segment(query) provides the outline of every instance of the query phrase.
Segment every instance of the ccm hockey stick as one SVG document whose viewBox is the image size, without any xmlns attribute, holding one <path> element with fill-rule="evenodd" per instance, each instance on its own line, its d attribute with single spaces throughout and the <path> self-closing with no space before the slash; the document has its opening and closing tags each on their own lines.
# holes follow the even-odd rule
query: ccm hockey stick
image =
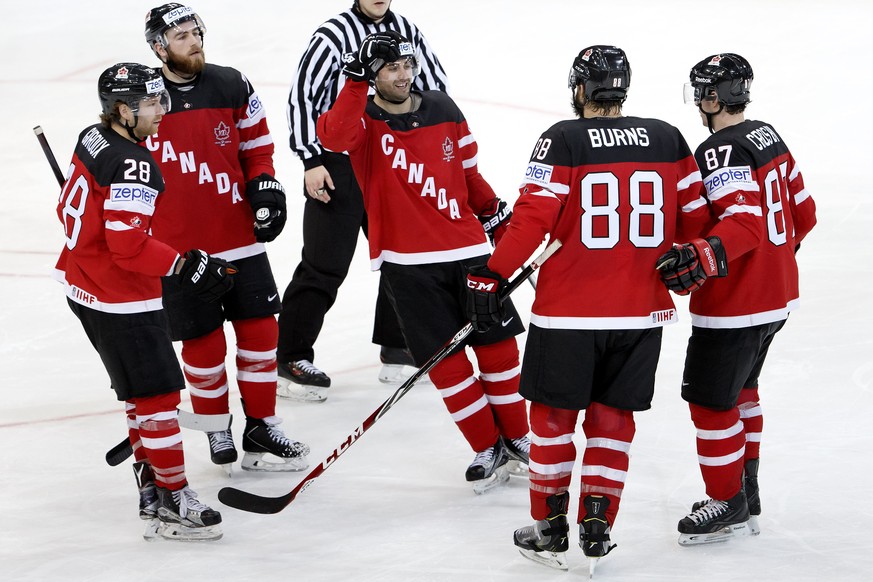
<svg viewBox="0 0 873 582">
<path fill-rule="evenodd" d="M 180 427 L 207 432 L 215 432 L 226 430 L 230 426 L 232 418 L 232 414 L 204 415 L 193 413 L 178 408 L 178 421 Z M 124 439 L 106 453 L 105 458 L 107 463 L 111 466 L 116 466 L 120 464 L 133 454 L 132 447 L 127 436 Z"/>
<path fill-rule="evenodd" d="M 38 140 L 46 158 L 60 186 L 63 186 L 65 179 L 46 137 L 45 137 L 43 129 L 38 124 L 33 130 Z"/>
<path fill-rule="evenodd" d="M 295 500 L 298 494 L 307 488 L 344 453 L 392 407 L 426 374 L 464 341 L 473 330 L 472 323 L 467 323 L 462 329 L 409 378 L 377 409 L 358 426 L 323 462 L 318 465 L 297 485 L 289 493 L 276 497 L 267 497 L 240 490 L 232 487 L 225 487 L 218 491 L 218 498 L 223 504 L 240 510 L 262 514 L 277 514 Z M 508 297 L 518 286 L 526 280 L 562 245 L 556 238 L 547 246 L 543 252 L 510 281 L 501 295 L 501 299 Z"/>
</svg>

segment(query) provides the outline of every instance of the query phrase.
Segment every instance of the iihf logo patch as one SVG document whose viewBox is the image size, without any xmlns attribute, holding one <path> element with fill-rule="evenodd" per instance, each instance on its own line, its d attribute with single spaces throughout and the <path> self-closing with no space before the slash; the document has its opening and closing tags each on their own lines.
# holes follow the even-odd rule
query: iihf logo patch
<svg viewBox="0 0 873 582">
<path fill-rule="evenodd" d="M 230 127 L 222 121 L 214 130 L 214 134 L 216 139 L 216 144 L 223 147 L 230 141 Z"/>
<path fill-rule="evenodd" d="M 593 50 L 591 49 L 587 49 L 584 54 L 581 56 L 582 60 L 589 61 L 592 54 L 593 54 Z"/>
<path fill-rule="evenodd" d="M 128 75 L 129 71 L 126 67 L 122 67 L 117 70 L 115 77 L 115 79 L 120 80 L 124 80 L 128 79 Z"/>
<path fill-rule="evenodd" d="M 447 136 L 442 146 L 443 157 L 444 161 L 448 162 L 452 160 L 454 156 L 454 145 L 452 140 Z"/>
<path fill-rule="evenodd" d="M 721 60 L 722 60 L 722 56 L 720 55 L 714 55 L 708 64 L 714 66 L 718 66 Z"/>
</svg>

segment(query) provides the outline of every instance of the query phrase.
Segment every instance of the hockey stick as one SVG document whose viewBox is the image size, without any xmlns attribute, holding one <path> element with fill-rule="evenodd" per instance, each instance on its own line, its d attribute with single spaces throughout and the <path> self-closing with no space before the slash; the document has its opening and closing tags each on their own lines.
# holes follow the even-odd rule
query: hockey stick
<svg viewBox="0 0 873 582">
<path fill-rule="evenodd" d="M 33 130 L 41 146 L 45 156 L 60 186 L 63 186 L 65 179 L 46 137 L 45 137 L 43 129 L 38 124 Z"/>
<path fill-rule="evenodd" d="M 229 413 L 225 414 L 211 415 L 204 415 L 193 413 L 178 408 L 178 421 L 180 427 L 190 429 L 206 432 L 215 432 L 225 430 L 230 426 L 232 417 Z M 127 436 L 123 440 L 106 452 L 105 459 L 110 466 L 116 466 L 122 463 L 133 454 L 132 447 Z"/>
<path fill-rule="evenodd" d="M 305 478 L 288 493 L 277 497 L 267 497 L 244 491 L 231 487 L 225 487 L 219 490 L 218 497 L 223 504 L 244 511 L 263 514 L 276 514 L 293 502 L 297 495 L 308 487 L 344 453 L 392 407 L 426 374 L 464 341 L 474 328 L 469 321 L 463 328 L 408 379 L 376 410 L 368 417 L 321 463 L 314 468 Z M 555 238 L 541 254 L 510 281 L 501 295 L 501 299 L 508 297 L 518 286 L 526 280 L 561 246 L 561 242 Z"/>
</svg>

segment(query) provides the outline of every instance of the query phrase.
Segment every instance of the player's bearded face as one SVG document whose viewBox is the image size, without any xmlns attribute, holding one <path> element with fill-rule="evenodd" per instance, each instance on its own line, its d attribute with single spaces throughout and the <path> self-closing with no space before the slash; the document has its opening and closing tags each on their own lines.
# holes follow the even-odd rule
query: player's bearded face
<svg viewBox="0 0 873 582">
<path fill-rule="evenodd" d="M 201 72 L 205 66 L 205 52 L 203 48 L 203 38 L 198 27 L 192 22 L 187 22 L 167 32 L 168 45 L 166 49 L 167 53 L 167 62 L 173 71 L 186 75 L 195 75 Z"/>
</svg>

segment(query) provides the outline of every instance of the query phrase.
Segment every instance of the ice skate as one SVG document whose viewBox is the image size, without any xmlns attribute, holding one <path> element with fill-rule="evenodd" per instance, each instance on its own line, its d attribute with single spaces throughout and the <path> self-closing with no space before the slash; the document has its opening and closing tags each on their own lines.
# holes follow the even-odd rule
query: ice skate
<svg viewBox="0 0 873 582">
<path fill-rule="evenodd" d="M 300 360 L 291 362 L 278 362 L 277 396 L 294 401 L 314 403 L 324 402 L 327 398 L 327 390 L 330 386 L 331 380 L 325 373 L 316 367 L 308 360 Z"/>
<path fill-rule="evenodd" d="M 519 477 L 528 478 L 529 474 L 528 463 L 529 465 L 530 439 L 526 436 L 513 439 L 508 439 L 504 437 L 504 445 L 506 449 L 509 460 L 506 466 L 510 475 Z"/>
<path fill-rule="evenodd" d="M 156 537 L 177 541 L 210 541 L 220 539 L 223 534 L 220 526 L 221 516 L 219 512 L 203 504 L 196 498 L 197 494 L 186 485 L 182 489 L 173 491 L 160 487 L 156 487 L 159 501 L 158 512 L 160 523 Z"/>
<path fill-rule="evenodd" d="M 508 480 L 509 476 L 505 466 L 509 460 L 502 439 L 498 438 L 497 442 L 483 451 L 477 453 L 473 461 L 468 468 L 465 476 L 467 481 L 472 483 L 474 493 L 481 494 Z"/>
<path fill-rule="evenodd" d="M 569 500 L 569 493 L 549 496 L 546 501 L 551 511 L 546 519 L 537 521 L 533 525 L 520 528 L 514 532 L 514 542 L 523 556 L 535 562 L 554 568 L 562 570 L 568 570 L 566 555 L 568 547 L 567 535 L 569 530 L 567 519 L 567 511 Z"/>
<path fill-rule="evenodd" d="M 585 556 L 589 558 L 589 579 L 593 576 L 599 560 L 613 550 L 617 545 L 611 543 L 610 536 L 611 527 L 606 517 L 606 512 L 610 503 L 608 497 L 589 495 L 583 499 L 583 506 L 586 513 L 579 525 L 579 544 Z"/>
<path fill-rule="evenodd" d="M 381 383 L 392 385 L 398 385 L 403 383 L 418 371 L 413 358 L 408 349 L 383 347 L 380 352 L 380 359 L 382 366 L 379 373 L 378 378 Z M 419 384 L 429 381 L 426 375 L 419 380 Z"/>
<path fill-rule="evenodd" d="M 154 474 L 150 465 L 146 462 L 135 462 L 132 466 L 137 484 L 139 495 L 139 517 L 146 522 L 146 527 L 143 535 L 144 539 L 149 540 L 153 539 L 158 535 L 158 531 L 160 524 L 157 514 L 159 502 L 156 487 L 154 481 Z"/>
<path fill-rule="evenodd" d="M 722 542 L 734 537 L 756 535 L 760 532 L 756 522 L 750 522 L 749 510 L 744 491 L 740 490 L 732 499 L 725 501 L 710 499 L 680 521 L 678 527 L 680 545 L 693 545 Z"/>
<path fill-rule="evenodd" d="M 273 416 L 263 419 L 256 419 L 247 417 L 245 433 L 243 437 L 243 449 L 245 453 L 241 466 L 243 470 L 271 472 L 300 471 L 308 468 L 308 461 L 306 457 L 310 451 L 308 445 L 288 439 L 278 425 L 281 421 L 278 417 Z"/>
<path fill-rule="evenodd" d="M 222 466 L 228 476 L 232 476 L 232 463 L 236 462 L 238 458 L 238 454 L 235 448 L 230 427 L 225 430 L 206 433 L 208 438 L 209 443 L 211 460 L 214 464 Z"/>
</svg>

